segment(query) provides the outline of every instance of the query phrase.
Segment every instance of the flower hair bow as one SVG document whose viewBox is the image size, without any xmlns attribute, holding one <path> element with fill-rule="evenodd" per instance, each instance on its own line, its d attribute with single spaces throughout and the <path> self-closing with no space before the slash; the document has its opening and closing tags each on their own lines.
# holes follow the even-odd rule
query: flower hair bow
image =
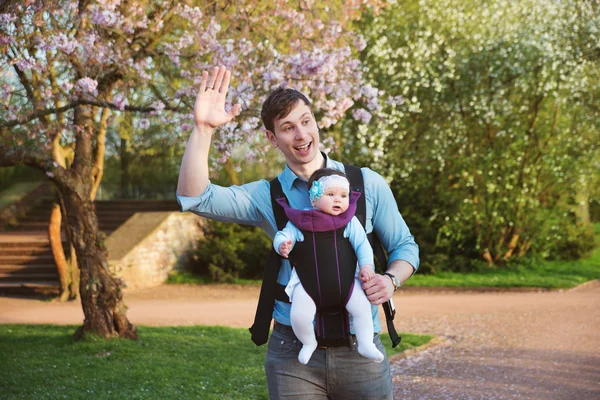
<svg viewBox="0 0 600 400">
<path fill-rule="evenodd" d="M 310 190 L 309 188 L 309 197 L 312 203 L 313 202 L 315 201 L 323 195 L 323 187 L 322 183 L 318 180 L 317 180 L 312 183 Z"/>
</svg>

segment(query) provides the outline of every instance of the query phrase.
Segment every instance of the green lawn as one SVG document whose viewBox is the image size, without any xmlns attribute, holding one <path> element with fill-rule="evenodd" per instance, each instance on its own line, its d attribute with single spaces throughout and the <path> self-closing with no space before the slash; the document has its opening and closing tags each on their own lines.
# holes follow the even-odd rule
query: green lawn
<svg viewBox="0 0 600 400">
<path fill-rule="evenodd" d="M 263 368 L 266 346 L 257 347 L 250 340 L 249 332 L 245 329 L 200 326 L 180 327 L 152 327 L 138 326 L 139 340 L 105 340 L 90 338 L 76 342 L 71 338 L 76 326 L 34 325 L 0 325 L 0 399 L 199 399 L 267 399 L 266 383 Z M 427 343 L 432 337 L 403 334 L 403 342 L 395 349 L 390 349 L 389 336 L 383 338 L 390 354 Z"/>
<path fill-rule="evenodd" d="M 406 282 L 404 286 L 421 287 L 493 287 L 497 288 L 522 287 L 542 288 L 549 289 L 570 288 L 591 280 L 600 279 L 600 247 L 595 249 L 591 256 L 580 260 L 570 261 L 531 261 L 527 264 L 505 267 L 499 267 L 474 273 L 439 273 L 435 275 L 428 275 L 416 274 Z"/>
</svg>

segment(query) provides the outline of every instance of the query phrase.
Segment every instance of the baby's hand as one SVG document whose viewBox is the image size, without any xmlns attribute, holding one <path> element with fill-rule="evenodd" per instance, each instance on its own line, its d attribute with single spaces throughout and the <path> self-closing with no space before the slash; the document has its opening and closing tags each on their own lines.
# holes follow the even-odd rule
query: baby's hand
<svg viewBox="0 0 600 400">
<path fill-rule="evenodd" d="M 365 265 L 360 267 L 359 276 L 358 274 L 359 278 L 362 282 L 367 282 L 374 278 L 375 274 L 374 271 L 373 266 L 369 265 Z"/>
<path fill-rule="evenodd" d="M 287 259 L 292 247 L 292 240 L 287 240 L 289 241 L 282 242 L 279 247 L 279 254 L 283 257 Z"/>
</svg>

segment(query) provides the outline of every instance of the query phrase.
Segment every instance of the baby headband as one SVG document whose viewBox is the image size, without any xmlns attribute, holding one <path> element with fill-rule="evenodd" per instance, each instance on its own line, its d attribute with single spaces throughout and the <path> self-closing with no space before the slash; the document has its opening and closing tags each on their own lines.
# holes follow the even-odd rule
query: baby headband
<svg viewBox="0 0 600 400">
<path fill-rule="evenodd" d="M 338 175 L 329 175 L 321 178 L 313 182 L 309 191 L 309 196 L 312 203 L 322 196 L 327 189 L 331 187 L 338 187 L 344 189 L 349 193 L 350 191 L 350 185 L 348 179 L 342 176 Z"/>
</svg>

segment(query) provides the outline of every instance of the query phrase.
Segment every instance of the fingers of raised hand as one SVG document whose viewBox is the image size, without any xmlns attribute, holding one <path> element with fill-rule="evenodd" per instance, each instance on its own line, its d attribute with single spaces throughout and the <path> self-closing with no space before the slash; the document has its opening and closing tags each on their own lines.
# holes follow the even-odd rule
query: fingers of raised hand
<svg viewBox="0 0 600 400">
<path fill-rule="evenodd" d="M 213 90 L 215 87 L 216 82 L 221 69 L 221 68 L 215 66 L 212 71 L 208 80 L 207 86 L 206 87 L 206 91 Z"/>
<path fill-rule="evenodd" d="M 226 92 L 227 89 L 224 84 L 225 79 L 228 74 L 230 75 L 230 71 L 228 71 L 226 67 L 222 66 L 220 66 L 216 75 L 216 78 L 213 85 L 211 85 L 214 90 L 218 92 L 222 93 Z"/>
</svg>

